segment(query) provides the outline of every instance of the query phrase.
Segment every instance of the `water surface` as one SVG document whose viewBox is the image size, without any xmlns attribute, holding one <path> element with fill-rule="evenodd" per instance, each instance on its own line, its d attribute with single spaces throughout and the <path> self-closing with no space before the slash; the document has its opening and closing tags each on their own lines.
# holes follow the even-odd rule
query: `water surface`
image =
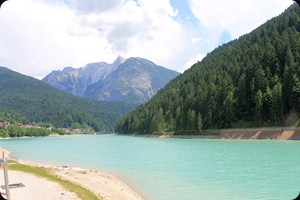
<svg viewBox="0 0 300 200">
<path fill-rule="evenodd" d="M 52 164 L 69 165 L 99 170 L 112 173 L 123 178 L 150 200 L 215 200 L 219 199 L 242 200 L 256 200 L 260 199 L 269 200 L 287 200 L 295 198 L 300 191 L 300 141 L 261 141 L 237 140 L 168 139 L 135 137 L 112 135 L 64 136 L 54 137 L 1 140 L 0 145 L 12 151 L 18 159 Z"/>
</svg>

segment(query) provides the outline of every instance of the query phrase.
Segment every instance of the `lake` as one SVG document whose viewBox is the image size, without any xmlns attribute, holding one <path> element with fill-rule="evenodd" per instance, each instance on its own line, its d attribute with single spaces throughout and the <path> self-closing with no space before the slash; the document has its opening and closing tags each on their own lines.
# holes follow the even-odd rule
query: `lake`
<svg viewBox="0 0 300 200">
<path fill-rule="evenodd" d="M 1 140 L 0 145 L 12 151 L 18 159 L 52 164 L 67 165 L 98 170 L 114 174 L 125 180 L 150 200 L 215 200 L 219 199 L 242 200 L 290 200 L 296 197 L 300 191 L 300 141 L 242 140 L 212 140 L 190 139 L 168 139 L 122 136 L 111 134 L 107 135 L 83 135 Z"/>
</svg>

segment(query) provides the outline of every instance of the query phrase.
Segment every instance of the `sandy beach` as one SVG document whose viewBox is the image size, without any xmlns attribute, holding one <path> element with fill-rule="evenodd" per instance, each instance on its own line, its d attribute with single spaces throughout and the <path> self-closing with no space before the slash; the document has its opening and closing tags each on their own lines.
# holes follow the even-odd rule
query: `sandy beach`
<svg viewBox="0 0 300 200">
<path fill-rule="evenodd" d="M 57 183 L 51 182 L 44 178 L 40 178 L 33 175 L 21 172 L 15 171 L 8 171 L 9 179 L 10 184 L 22 183 L 26 186 L 14 189 L 10 189 L 10 195 L 12 200 L 20 200 L 18 199 L 27 200 L 32 200 L 34 199 L 39 200 L 43 199 L 44 200 L 80 200 L 75 193 L 70 192 L 66 190 L 61 186 Z M 3 170 L 1 169 L 0 174 L 3 178 Z M 5 190 L 1 189 L 1 194 L 5 193 Z M 4 186 L 3 179 L 2 178 L 0 182 Z M 4 194 L 3 197 L 7 197 Z"/>
<path fill-rule="evenodd" d="M 65 180 L 68 180 L 81 186 L 89 190 L 99 197 L 99 199 L 106 200 L 145 200 L 145 198 L 122 180 L 117 177 L 110 174 L 104 173 L 98 171 L 66 166 L 55 166 L 23 161 L 18 161 L 19 163 L 32 166 L 50 169 L 51 173 Z M 46 179 L 37 177 L 31 174 L 28 174 L 21 172 L 9 170 L 8 173 L 10 184 L 17 183 L 23 183 L 25 187 L 13 189 L 10 190 L 12 200 L 22 199 L 25 200 L 41 200 L 39 199 L 48 200 L 78 200 L 79 198 L 73 193 L 66 190 L 58 184 L 50 181 Z M 3 175 L 3 167 L 0 170 L 0 184 L 4 186 Z M 0 147 L 0 153 L 4 151 L 6 156 L 9 160 L 9 151 Z M 5 191 L 1 189 L 1 193 L 5 193 Z"/>
</svg>

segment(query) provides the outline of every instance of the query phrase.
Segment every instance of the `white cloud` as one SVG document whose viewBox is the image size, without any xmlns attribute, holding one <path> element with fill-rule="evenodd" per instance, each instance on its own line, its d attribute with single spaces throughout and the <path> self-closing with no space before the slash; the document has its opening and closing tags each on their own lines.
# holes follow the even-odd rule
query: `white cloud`
<svg viewBox="0 0 300 200">
<path fill-rule="evenodd" d="M 199 19 L 211 37 L 211 42 L 216 45 L 221 35 L 224 31 L 228 31 L 232 38 L 236 38 L 243 34 L 250 32 L 258 26 L 265 22 L 272 17 L 274 17 L 283 11 L 287 7 L 292 4 L 292 1 L 286 0 L 287 1 L 279 0 L 265 0 L 261 1 L 257 0 L 245 0 L 241 1 L 231 0 L 223 0 L 218 2 L 209 0 L 189 0 L 190 7 L 195 17 Z"/>
<path fill-rule="evenodd" d="M 177 13 L 170 5 L 168 0 L 113 1 L 101 6 L 96 10 L 91 7 L 84 7 L 83 1 L 71 1 L 69 5 L 65 5 L 61 1 L 53 0 L 49 2 L 33 0 L 11 0 L 10 5 L 5 8 L 8 12 L 0 13 L 5 17 L 0 19 L 0 26 L 4 28 L 4 33 L 1 29 L 1 35 L 0 42 L 5 45 L 0 48 L 2 65 L 8 63 L 5 61 L 12 60 L 7 65 L 17 71 L 37 77 L 42 77 L 52 70 L 71 65 L 77 67 L 83 66 L 88 63 L 101 61 L 112 62 L 117 55 L 122 55 L 126 57 L 136 56 L 147 58 L 161 65 L 180 71 L 185 61 L 184 57 L 179 61 L 173 58 L 185 54 L 183 51 L 187 50 L 188 36 L 180 24 L 173 19 Z M 91 0 L 91 5 L 98 6 L 98 1 Z M 80 10 L 74 9 L 74 5 L 80 6 Z M 11 40 L 15 38 L 13 42 L 6 42 Z"/>
<path fill-rule="evenodd" d="M 1 8 L 0 17 L 0 25 L 1 29 L 0 36 L 0 40 L 1 46 L 5 49 L 4 52 L 5 58 L 12 63 L 14 69 L 25 74 L 33 74 L 37 77 L 42 71 L 41 66 L 47 67 L 48 65 L 55 64 L 54 60 L 58 60 L 62 57 L 65 57 L 64 60 L 68 57 L 67 49 L 68 49 L 66 37 L 64 33 L 68 24 L 68 20 L 73 14 L 63 7 L 50 7 L 35 1 L 21 0 L 23 1 L 15 1 L 11 0 L 11 1 L 6 2 L 4 9 Z"/>
<path fill-rule="evenodd" d="M 202 61 L 202 60 L 206 55 L 203 54 L 200 54 L 196 55 L 197 56 L 191 58 L 186 62 L 184 66 L 184 70 L 186 70 L 192 66 L 196 63 Z"/>
<path fill-rule="evenodd" d="M 69 3 L 70 6 L 74 8 L 83 13 L 98 12 L 106 11 L 112 9 L 121 5 L 124 3 L 124 0 L 84 0 L 70 0 Z"/>
<path fill-rule="evenodd" d="M 101 30 L 102 37 L 106 39 L 112 50 L 127 57 L 134 56 L 145 57 L 166 66 L 173 67 L 175 66 L 169 66 L 169 60 L 172 60 L 173 56 L 181 52 L 185 43 L 186 43 L 185 32 L 179 23 L 172 18 L 176 13 L 169 4 L 168 0 L 141 0 L 137 2 L 133 1 L 126 1 L 122 6 L 115 9 L 100 13 L 95 15 L 95 13 L 80 16 L 79 23 L 83 26 L 88 26 L 96 30 Z"/>
</svg>

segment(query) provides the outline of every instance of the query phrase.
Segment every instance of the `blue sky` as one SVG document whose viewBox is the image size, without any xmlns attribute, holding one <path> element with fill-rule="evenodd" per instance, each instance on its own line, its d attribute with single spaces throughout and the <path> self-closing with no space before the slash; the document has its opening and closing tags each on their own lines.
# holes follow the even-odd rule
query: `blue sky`
<svg viewBox="0 0 300 200">
<path fill-rule="evenodd" d="M 195 25 L 199 23 L 198 21 L 193 14 L 190 8 L 189 1 L 183 0 L 170 0 L 170 3 L 173 8 L 178 11 L 178 15 L 175 17 L 173 18 L 183 23 L 189 25 Z"/>
<path fill-rule="evenodd" d="M 142 57 L 153 61 L 157 64 L 181 72 L 187 69 L 219 45 L 249 32 L 268 20 L 280 14 L 292 4 L 292 0 L 245 0 L 241 1 L 231 0 L 120 0 L 15 0 L 9 0 L 2 5 L 0 12 L 0 66 L 5 66 L 19 72 L 38 78 L 42 78 L 53 70 L 57 70 L 67 66 L 81 67 L 88 63 L 104 61 L 111 63 L 119 54 L 125 58 L 134 57 Z"/>
</svg>

